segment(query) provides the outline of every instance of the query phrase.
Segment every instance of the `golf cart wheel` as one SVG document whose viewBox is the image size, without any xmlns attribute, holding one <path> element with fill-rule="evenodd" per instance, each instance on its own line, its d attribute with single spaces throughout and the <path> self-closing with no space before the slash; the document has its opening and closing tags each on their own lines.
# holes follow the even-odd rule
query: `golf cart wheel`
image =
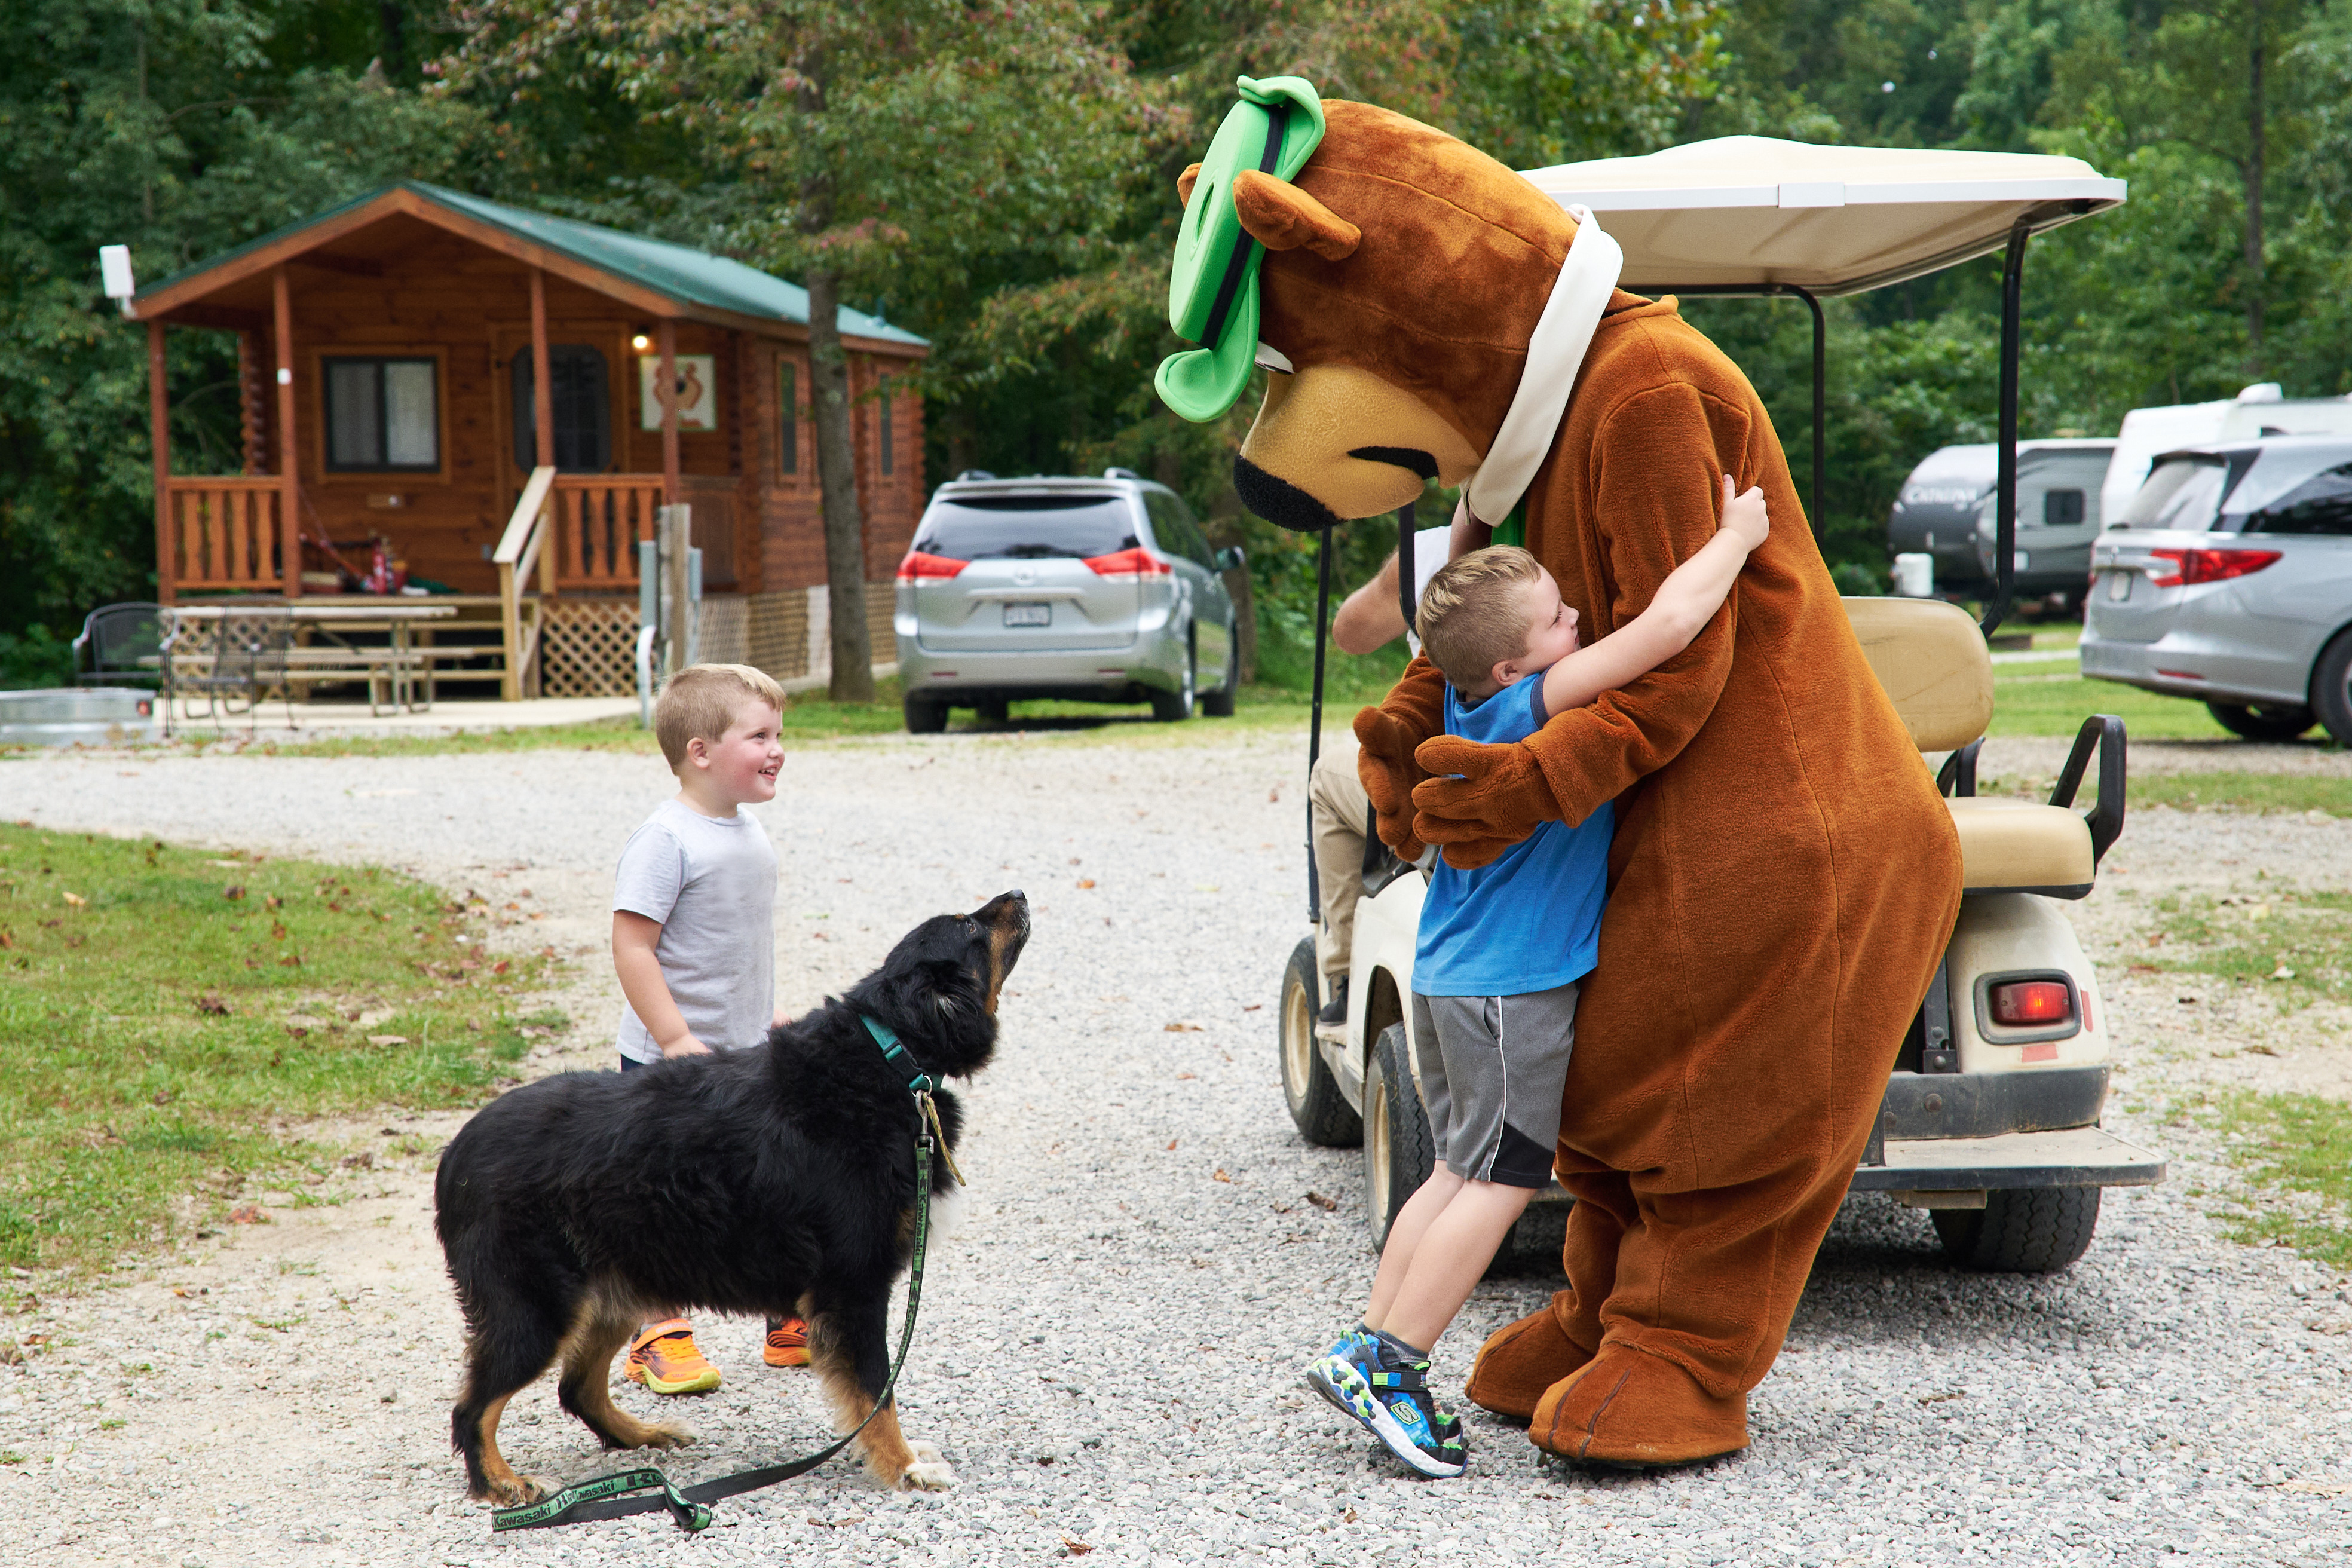
<svg viewBox="0 0 2352 1568">
<path fill-rule="evenodd" d="M 2047 1274 L 2067 1268 L 2085 1252 L 2093 1237 L 2099 1211 L 2101 1189 L 2094 1187 L 1992 1190 L 1983 1210 L 1937 1209 L 1931 1214 L 1948 1258 L 1964 1268 L 1990 1272 Z"/>
<path fill-rule="evenodd" d="M 1331 1147 L 1357 1145 L 1363 1136 L 1362 1120 L 1348 1101 L 1317 1045 L 1314 1029 L 1322 994 L 1313 938 L 1300 941 L 1285 968 L 1278 1016 L 1280 1072 L 1286 1108 L 1302 1136 L 1310 1143 Z"/>
<path fill-rule="evenodd" d="M 2298 704 L 2238 704 L 2209 701 L 2206 705 L 2214 719 L 2233 734 L 2251 741 L 2283 742 L 2294 740 L 2309 731 L 2318 720 L 2311 709 Z"/>
<path fill-rule="evenodd" d="M 1153 691 L 1150 697 L 1154 721 L 1161 722 L 1181 721 L 1192 716 L 1194 704 L 1197 657 L 1188 630 L 1186 663 L 1183 669 L 1181 688 L 1175 692 Z"/>
<path fill-rule="evenodd" d="M 1367 1074 L 1363 1119 L 1367 1215 L 1375 1247 L 1384 1246 L 1396 1216 L 1433 1169 L 1433 1137 L 1410 1066 L 1405 1026 L 1400 1022 L 1383 1030 L 1375 1042 L 1373 1069 Z"/>
<path fill-rule="evenodd" d="M 1227 655 L 1223 684 L 1216 690 L 1201 694 L 1199 703 L 1201 713 L 1211 717 L 1232 717 L 1234 711 L 1238 678 L 1237 638 L 1234 626 L 1228 625 L 1226 640 Z"/>
<path fill-rule="evenodd" d="M 2311 704 L 2320 722 L 2339 744 L 2352 745 L 2352 630 L 2338 634 L 2324 649 L 2315 663 L 2311 684 Z"/>
<path fill-rule="evenodd" d="M 903 698 L 902 702 L 905 727 L 908 733 L 923 734 L 942 732 L 947 726 L 948 711 L 946 704 L 938 700 L 909 695 Z"/>
</svg>

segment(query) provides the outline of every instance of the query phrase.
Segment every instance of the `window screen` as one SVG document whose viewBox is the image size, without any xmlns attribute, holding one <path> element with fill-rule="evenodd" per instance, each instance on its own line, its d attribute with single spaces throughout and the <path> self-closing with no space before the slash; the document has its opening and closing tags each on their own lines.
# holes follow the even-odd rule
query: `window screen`
<svg viewBox="0 0 2352 1568">
<path fill-rule="evenodd" d="M 2342 536 L 2352 535 L 2352 464 L 2345 464 L 2311 478 L 2275 502 L 2251 516 L 2245 523 L 2245 532 Z"/>
<path fill-rule="evenodd" d="M 327 437 L 326 467 L 331 471 L 415 471 L 439 468 L 436 365 L 433 359 L 330 358 L 323 362 Z"/>
<path fill-rule="evenodd" d="M 784 476 L 798 473 L 797 364 L 790 359 L 779 356 L 779 387 L 780 429 L 778 455 L 778 471 Z"/>
<path fill-rule="evenodd" d="M 610 466 L 611 426 L 608 364 L 603 353 L 591 345 L 560 344 L 549 346 L 555 464 L 562 472 L 602 472 Z M 519 465 L 527 470 L 538 465 L 532 352 L 526 347 L 512 361 L 514 445 Z"/>
<path fill-rule="evenodd" d="M 924 519 L 913 549 L 919 552 L 962 560 L 1101 556 L 1139 546 L 1132 509 L 1123 498 L 1115 495 L 1060 496 L 1030 497 L 968 497 L 937 502 Z"/>
<path fill-rule="evenodd" d="M 2080 526 L 2086 517 L 2085 492 L 2079 489 L 2049 489 L 2044 495 L 2042 526 L 2054 528 Z"/>
</svg>

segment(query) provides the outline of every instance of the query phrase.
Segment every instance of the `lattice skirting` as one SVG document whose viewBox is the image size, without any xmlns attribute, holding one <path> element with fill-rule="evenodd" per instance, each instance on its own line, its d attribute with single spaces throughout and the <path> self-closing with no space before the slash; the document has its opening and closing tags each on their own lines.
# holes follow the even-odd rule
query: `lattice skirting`
<svg viewBox="0 0 2352 1568">
<path fill-rule="evenodd" d="M 744 595 L 707 595 L 701 602 L 698 637 L 698 655 L 704 663 L 742 664 L 749 663 L 750 602 Z"/>
<path fill-rule="evenodd" d="M 808 673 L 807 591 L 793 589 L 745 596 L 740 602 L 745 607 L 745 642 L 742 660 L 781 680 L 795 679 Z"/>
<path fill-rule="evenodd" d="M 540 689 L 544 696 L 627 696 L 635 691 L 635 649 L 638 608 L 635 599 L 562 599 L 541 603 L 542 625 L 539 642 Z"/>
</svg>

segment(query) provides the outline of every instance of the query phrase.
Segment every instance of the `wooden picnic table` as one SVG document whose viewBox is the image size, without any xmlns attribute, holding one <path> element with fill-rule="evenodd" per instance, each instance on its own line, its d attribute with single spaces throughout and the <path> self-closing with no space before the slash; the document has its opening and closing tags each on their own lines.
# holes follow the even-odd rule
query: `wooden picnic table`
<svg viewBox="0 0 2352 1568">
<path fill-rule="evenodd" d="M 372 602 L 326 602 L 317 599 L 281 600 L 269 605 L 182 605 L 170 612 L 182 622 L 215 622 L 263 608 L 285 608 L 295 626 L 315 629 L 335 646 L 331 648 L 297 647 L 288 652 L 288 682 L 363 678 L 368 683 L 371 713 L 379 710 L 378 680 L 387 682 L 393 710 L 420 711 L 429 709 L 435 697 L 431 652 L 415 647 L 410 635 L 416 625 L 454 618 L 457 612 L 454 605 L 387 598 Z M 354 647 L 338 633 L 385 632 L 389 647 L 383 649 Z M 416 700 L 419 671 L 423 673 L 424 700 Z"/>
</svg>

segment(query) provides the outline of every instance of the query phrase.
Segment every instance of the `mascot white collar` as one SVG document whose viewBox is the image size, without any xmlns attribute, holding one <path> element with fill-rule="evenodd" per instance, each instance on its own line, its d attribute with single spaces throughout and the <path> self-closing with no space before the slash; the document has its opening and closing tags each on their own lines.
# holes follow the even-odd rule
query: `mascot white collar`
<svg viewBox="0 0 2352 1568">
<path fill-rule="evenodd" d="M 1489 524 L 1503 521 L 1520 500 L 1555 440 L 1572 388 L 1601 315 L 1618 282 L 1624 258 L 1621 246 L 1602 230 L 1587 206 L 1569 207 L 1578 229 L 1529 342 L 1522 375 L 1511 404 L 1486 457 L 1465 488 L 1465 498 L 1473 516 Z"/>
</svg>

